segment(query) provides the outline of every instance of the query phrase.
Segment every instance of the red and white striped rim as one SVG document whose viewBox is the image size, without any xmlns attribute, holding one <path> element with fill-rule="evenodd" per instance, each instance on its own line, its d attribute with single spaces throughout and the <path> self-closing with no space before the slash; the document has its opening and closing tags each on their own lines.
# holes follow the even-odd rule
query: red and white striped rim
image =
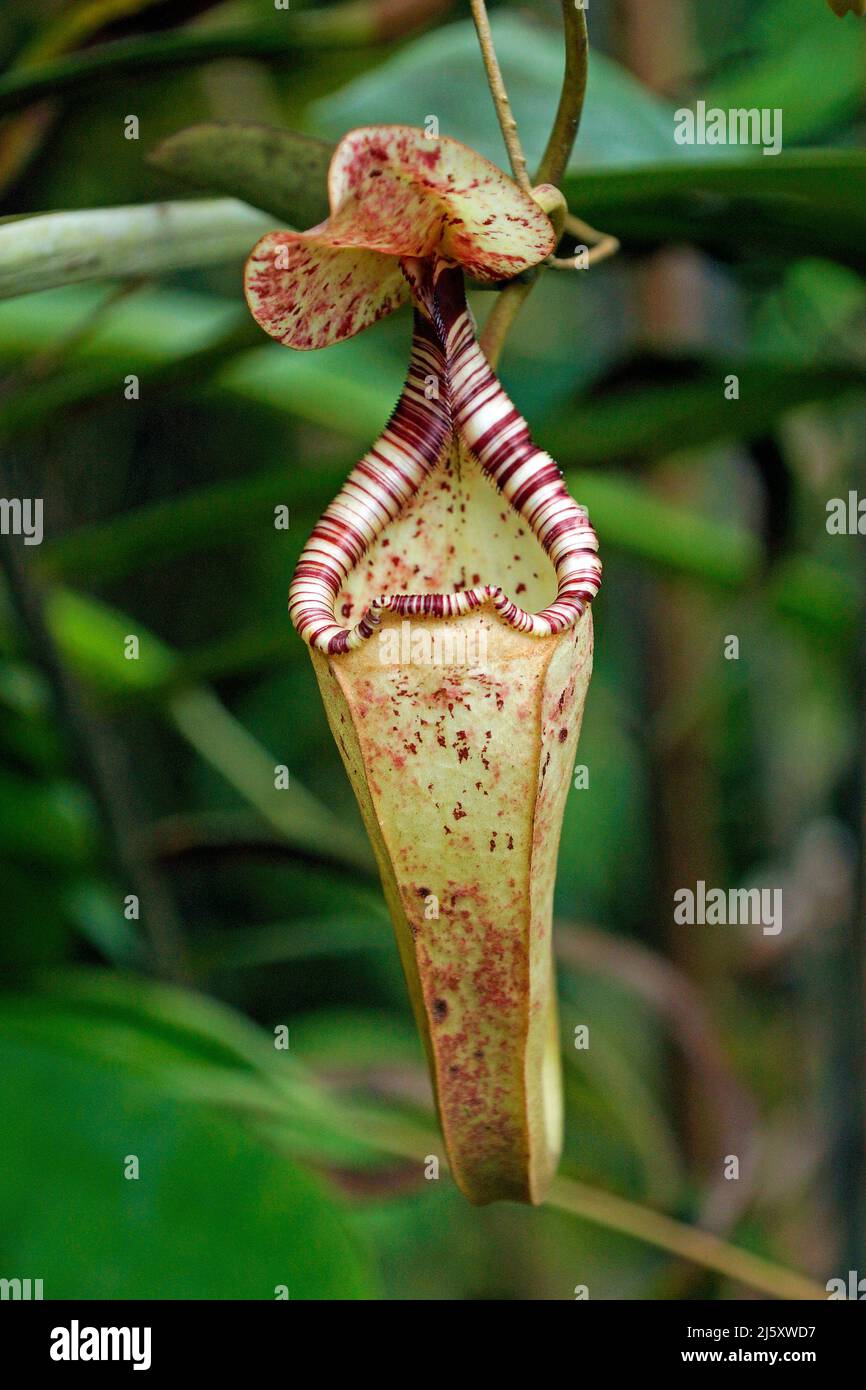
<svg viewBox="0 0 866 1390">
<path fill-rule="evenodd" d="M 328 654 L 346 653 L 371 637 L 386 610 L 404 616 L 450 618 L 489 605 L 512 627 L 535 636 L 551 636 L 573 626 L 599 591 L 601 572 L 597 538 L 586 511 L 571 498 L 556 462 L 534 445 L 526 423 L 507 396 L 479 346 L 465 295 L 462 268 L 439 259 L 435 264 L 409 260 L 403 267 L 416 303 L 410 366 L 400 400 L 380 439 L 362 459 L 314 529 L 302 553 L 289 593 L 289 615 L 305 642 Z M 394 520 L 441 460 L 455 437 L 468 449 L 517 514 L 523 518 L 551 560 L 557 580 L 557 598 L 540 613 L 527 613 L 496 585 L 487 584 L 446 594 L 390 594 L 374 598 L 355 627 L 346 627 L 336 620 L 336 602 L 347 578 L 385 527 Z M 438 399 L 428 400 L 424 383 L 432 374 L 447 386 Z"/>
</svg>

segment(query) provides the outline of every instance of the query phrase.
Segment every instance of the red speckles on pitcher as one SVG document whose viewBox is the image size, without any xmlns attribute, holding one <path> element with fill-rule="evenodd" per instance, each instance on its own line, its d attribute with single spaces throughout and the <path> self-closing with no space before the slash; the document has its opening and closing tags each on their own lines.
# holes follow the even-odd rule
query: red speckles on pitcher
<svg viewBox="0 0 866 1390">
<path fill-rule="evenodd" d="M 470 1201 L 542 1201 L 561 1148 L 559 1049 L 551 942 L 552 900 L 559 835 L 592 662 L 591 602 L 601 581 L 596 539 L 585 510 L 570 497 L 556 463 L 537 447 L 478 346 L 464 293 L 463 272 L 488 281 L 505 278 L 541 261 L 553 246 L 554 232 L 543 210 L 499 170 L 456 142 L 402 126 L 353 131 L 337 148 L 328 178 L 332 217 L 309 233 L 274 232 L 251 255 L 246 281 L 250 308 L 266 331 L 294 348 L 318 347 L 355 333 L 409 298 L 415 307 L 412 351 L 405 387 L 387 428 L 320 519 L 302 553 L 290 591 L 290 615 L 310 651 L 330 723 L 374 847 L 418 1027 L 424 1042 L 451 1170 Z"/>
</svg>

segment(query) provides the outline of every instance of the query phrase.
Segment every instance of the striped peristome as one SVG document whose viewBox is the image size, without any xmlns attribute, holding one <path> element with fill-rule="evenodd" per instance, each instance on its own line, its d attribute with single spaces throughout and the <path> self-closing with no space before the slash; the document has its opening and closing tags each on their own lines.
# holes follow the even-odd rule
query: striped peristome
<svg viewBox="0 0 866 1390">
<path fill-rule="evenodd" d="M 382 435 L 351 473 L 344 486 L 318 522 L 302 552 L 289 592 L 289 614 L 302 639 L 325 653 L 340 653 L 354 648 L 371 635 L 380 621 L 379 609 L 389 606 L 387 599 L 372 605 L 351 631 L 336 622 L 335 603 L 348 573 L 358 564 L 373 541 L 396 516 L 442 458 L 451 438 L 451 422 L 446 398 L 428 399 L 425 384 L 431 376 L 444 381 L 446 374 L 444 355 L 432 324 L 416 308 L 410 364 L 401 397 Z"/>
<path fill-rule="evenodd" d="M 598 591 L 601 575 L 597 538 L 584 508 L 573 502 L 556 462 L 534 445 L 526 423 L 506 394 L 480 348 L 465 297 L 462 268 L 444 260 L 402 262 L 416 305 L 410 366 L 401 398 L 380 439 L 358 464 L 313 531 L 303 551 L 289 593 L 289 616 L 306 643 L 327 654 L 341 654 L 356 648 L 376 630 L 385 611 L 407 616 L 450 618 L 489 605 L 512 627 L 537 637 L 551 636 L 574 626 Z M 526 612 L 498 586 L 490 583 L 449 593 L 391 594 L 374 598 L 355 627 L 339 624 L 335 607 L 346 578 L 440 462 L 455 438 L 470 452 L 513 509 L 523 518 L 552 562 L 558 586 L 555 600 L 539 613 Z M 430 400 L 424 387 L 432 375 L 445 386 Z"/>
</svg>

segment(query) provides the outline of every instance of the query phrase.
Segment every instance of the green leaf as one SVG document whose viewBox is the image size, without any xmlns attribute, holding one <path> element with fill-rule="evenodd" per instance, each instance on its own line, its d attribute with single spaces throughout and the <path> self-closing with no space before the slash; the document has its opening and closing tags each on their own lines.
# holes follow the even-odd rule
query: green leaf
<svg viewBox="0 0 866 1390">
<path fill-rule="evenodd" d="M 228 193 L 259 209 L 273 213 L 281 224 L 304 229 L 328 217 L 326 178 L 332 150 L 331 144 L 299 133 L 250 122 L 212 122 L 189 127 L 166 139 L 148 156 L 151 163 L 203 190 Z"/>
<path fill-rule="evenodd" d="M 611 542 L 656 565 L 701 578 L 710 584 L 728 588 L 740 588 L 760 571 L 761 548 L 758 540 L 738 526 L 700 515 L 648 494 L 645 490 L 620 475 L 584 472 L 567 478 L 573 495 L 588 507 L 596 529 Z"/>
<path fill-rule="evenodd" d="M 24 409 L 17 410 L 14 395 L 0 402 L 0 427 L 12 430 L 44 416 L 44 392 L 57 386 L 54 399 L 67 404 L 114 388 L 121 395 L 125 376 L 131 372 L 158 377 L 205 362 L 208 355 L 215 356 L 251 323 L 263 345 L 237 353 L 218 365 L 210 383 L 216 391 L 282 412 L 287 410 L 308 421 L 335 429 L 360 442 L 376 437 L 388 419 L 402 384 L 406 359 L 387 352 L 380 337 L 364 335 L 315 353 L 296 353 L 266 341 L 241 303 L 176 289 L 141 289 L 133 296 L 106 304 L 104 291 L 92 286 L 72 286 L 50 291 L 36 299 L 0 301 L 0 359 L 13 361 L 29 354 L 59 354 L 64 361 L 62 375 L 30 390 Z M 334 414 L 335 381 L 339 383 L 342 410 Z M 404 333 L 408 351 L 409 319 L 396 327 Z"/>
<path fill-rule="evenodd" d="M 345 909 L 333 916 L 317 916 L 309 919 L 295 918 L 289 923 L 279 922 L 232 932 L 222 932 L 199 943 L 194 956 L 196 968 L 209 973 L 336 957 L 391 949 L 392 943 L 387 920 L 377 904 L 364 912 Z"/>
<path fill-rule="evenodd" d="M 759 107 L 783 110 L 785 144 L 820 139 L 855 118 L 861 106 L 866 52 L 866 31 L 861 27 L 829 23 L 825 5 L 809 0 L 779 0 L 756 8 L 744 40 L 748 49 L 760 46 L 759 54 L 700 84 L 700 96 L 710 106 L 725 109 Z"/>
<path fill-rule="evenodd" d="M 177 1100 L 143 1073 L 118 1062 L 101 1061 L 74 1047 L 76 1032 L 105 1034 L 107 1056 L 120 1039 L 114 1027 L 94 1014 L 63 1018 L 50 1003 L 31 1001 L 24 1015 L 12 1000 L 0 1007 L 0 1106 L 15 1118 L 0 1156 L 0 1218 L 3 1264 L 8 1271 L 39 1271 L 47 1298 L 273 1299 L 278 1285 L 287 1285 L 292 1298 L 340 1299 L 375 1296 L 376 1286 L 365 1260 L 346 1230 L 336 1202 L 328 1191 L 244 1122 L 191 1099 Z M 139 1178 L 125 1179 L 124 1166 L 131 1154 L 139 1161 Z M 144 1032 L 134 1026 L 124 1036 L 133 1047 Z"/>
<path fill-rule="evenodd" d="M 217 374 L 213 385 L 235 396 L 282 411 L 286 410 L 309 422 L 343 433 L 353 439 L 371 441 L 381 432 L 398 398 L 403 370 L 390 360 L 378 345 L 362 336 L 315 352 L 296 353 L 279 346 L 266 346 L 238 356 Z M 335 389 L 339 391 L 340 412 L 334 410 Z"/>
<path fill-rule="evenodd" d="M 234 479 L 140 507 L 106 521 L 82 527 L 41 547 L 40 561 L 43 574 L 53 578 L 64 577 L 104 581 L 134 572 L 142 563 L 152 566 L 185 554 L 263 537 L 265 527 L 273 525 L 274 509 L 279 504 L 319 503 L 324 479 L 336 493 L 355 461 L 345 459 L 326 470 L 277 471 Z"/>
<path fill-rule="evenodd" d="M 118 20 L 128 19 L 161 0 L 75 0 L 55 18 L 50 19 L 18 56 L 15 66 L 31 67 L 46 59 L 82 45 L 92 35 Z"/>
<path fill-rule="evenodd" d="M 335 140 L 353 126 L 385 122 L 423 125 L 429 114 L 437 115 L 440 133 L 460 139 L 504 168 L 505 153 L 494 109 L 489 97 L 474 24 L 468 19 L 431 32 L 411 42 L 387 62 L 312 106 L 310 116 L 315 131 Z M 661 159 L 676 149 L 673 140 L 673 108 L 658 100 L 624 70 L 601 53 L 592 52 L 587 94 L 574 160 L 582 164 L 619 165 Z M 563 74 L 562 36 L 558 26 L 542 27 L 513 14 L 498 12 L 491 23 L 499 61 L 530 166 L 540 161 L 554 116 Z"/>
<path fill-rule="evenodd" d="M 86 941 L 96 949 L 100 957 L 122 968 L 145 967 L 147 955 L 144 938 L 120 911 L 117 894 L 110 892 L 104 883 L 91 879 L 81 879 L 68 886 L 61 900 L 68 918 Z"/>
<path fill-rule="evenodd" d="M 0 300 L 87 280 L 139 277 L 244 258 L 259 237 L 272 226 L 270 219 L 233 198 L 42 214 L 0 225 Z"/>
<path fill-rule="evenodd" d="M 34 782 L 4 770 L 0 772 L 0 851 L 28 862 L 60 868 L 74 867 L 90 862 L 98 842 L 98 822 L 92 803 L 76 784 L 69 782 Z"/>
<path fill-rule="evenodd" d="M 180 658 L 141 624 L 95 599 L 58 587 L 49 592 L 46 602 L 47 617 L 55 640 L 76 671 L 109 696 L 143 696 L 160 700 L 165 714 L 176 731 L 290 844 L 367 871 L 373 858 L 366 840 L 309 792 L 293 775 L 285 788 L 275 786 L 276 760 L 206 687 L 191 685 L 185 679 Z M 138 637 L 139 659 L 126 659 L 125 644 L 129 635 Z"/>
<path fill-rule="evenodd" d="M 105 290 L 91 284 L 51 290 L 35 299 L 0 301 L 0 357 L 9 361 L 31 353 L 67 352 L 67 361 L 111 365 L 119 369 L 132 360 L 133 365 L 158 366 L 213 346 L 220 338 L 250 319 L 243 303 L 177 289 L 142 289 L 130 296 L 109 301 Z M 124 372 L 118 370 L 116 380 L 122 385 Z"/>
<path fill-rule="evenodd" d="M 372 8 L 352 1 L 298 14 L 273 13 L 253 24 L 222 24 L 200 25 L 112 41 L 26 68 L 14 69 L 0 76 L 0 114 L 20 109 L 44 97 L 84 89 L 95 90 L 96 79 L 104 74 L 165 73 L 173 69 L 198 65 L 221 58 L 242 57 L 279 60 L 310 50 L 324 50 L 363 46 L 374 42 L 381 31 Z"/>
<path fill-rule="evenodd" d="M 645 354 L 626 367 L 618 366 L 611 379 L 597 383 L 590 393 L 557 412 L 545 427 L 545 443 L 563 467 L 599 465 L 655 458 L 681 448 L 695 449 L 705 444 L 729 438 L 753 439 L 770 430 L 781 415 L 798 405 L 830 401 L 848 393 L 866 390 L 866 369 L 853 367 L 791 369 L 777 362 L 733 353 L 724 357 Z M 726 381 L 732 374 L 738 378 L 739 399 L 726 398 Z"/>
<path fill-rule="evenodd" d="M 866 345 L 862 327 L 866 319 L 866 282 L 851 270 L 825 260 L 805 258 L 790 266 L 779 283 L 765 295 L 757 310 L 752 324 L 751 341 L 753 351 L 769 360 L 783 361 L 820 375 L 820 363 L 845 364 L 850 375 L 850 363 L 866 368 Z"/>
<path fill-rule="evenodd" d="M 0 1037 L 13 1034 L 46 1044 L 53 1043 L 90 1060 L 127 1070 L 165 1088 L 173 1086 L 173 1075 L 182 1062 L 189 1072 L 201 1067 L 242 1072 L 250 1078 L 273 1078 L 283 1087 L 296 1087 L 303 1074 L 292 1055 L 275 1051 L 272 1041 L 256 1025 L 219 1002 L 186 989 L 115 972 L 84 970 L 46 978 L 40 996 L 3 995 L 0 1001 Z"/>
<path fill-rule="evenodd" d="M 866 150 L 803 150 L 768 157 L 759 155 L 710 161 L 690 157 L 648 167 L 613 170 L 602 167 L 568 174 L 563 186 L 571 208 L 592 223 L 619 237 L 628 251 L 642 250 L 673 242 L 690 242 L 724 259 L 739 261 L 760 257 L 776 260 L 809 253 L 866 268 Z"/>
<path fill-rule="evenodd" d="M 373 859 L 367 841 L 309 792 L 292 776 L 289 785 L 281 790 L 275 787 L 275 759 L 217 699 L 208 689 L 182 689 L 169 699 L 168 708 L 174 727 L 259 813 L 265 821 L 294 845 L 352 865 L 366 872 Z"/>
<path fill-rule="evenodd" d="M 65 654 L 73 663 L 79 673 L 112 693 L 155 692 L 170 683 L 176 671 L 176 657 L 166 646 L 134 620 L 126 618 L 101 602 L 66 589 L 55 588 L 47 595 L 46 606 L 48 621 Z M 138 658 L 127 658 L 125 654 L 127 639 L 130 635 L 138 638 Z"/>
<path fill-rule="evenodd" d="M 620 475 L 593 471 L 567 474 L 567 482 L 574 497 L 587 506 L 603 546 L 618 547 L 660 569 L 700 580 L 711 587 L 735 590 L 761 585 L 763 551 L 757 538 L 739 526 L 702 515 L 651 496 L 640 485 Z M 862 597 L 859 583 L 843 572 L 805 556 L 795 556 L 769 576 L 768 597 L 775 608 L 813 628 L 845 637 L 853 631 L 861 610 Z"/>
<path fill-rule="evenodd" d="M 337 1154 L 342 1158 L 368 1153 L 369 1145 L 356 1139 L 352 1116 L 323 1090 L 294 1054 L 274 1048 L 274 1038 L 222 1003 L 187 989 L 148 981 L 136 975 L 84 970 L 46 977 L 39 997 L 6 995 L 0 1003 L 0 1037 L 10 1033 L 20 1039 L 62 1049 L 67 1054 L 139 1077 L 176 1098 L 207 1101 L 227 1112 L 244 1114 L 252 1124 L 267 1123 L 272 1132 L 281 1131 L 281 1147 L 294 1153 Z"/>
</svg>

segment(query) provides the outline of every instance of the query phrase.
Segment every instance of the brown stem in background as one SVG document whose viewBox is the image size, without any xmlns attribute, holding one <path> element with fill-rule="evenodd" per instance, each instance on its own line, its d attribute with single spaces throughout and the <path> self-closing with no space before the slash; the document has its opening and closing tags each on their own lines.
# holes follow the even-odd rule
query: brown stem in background
<svg viewBox="0 0 866 1390">
<path fill-rule="evenodd" d="M 754 1187 L 758 1154 L 758 1115 L 753 1099 L 733 1071 L 701 994 L 682 971 L 642 944 L 621 939 L 597 927 L 557 922 L 556 949 L 558 960 L 566 967 L 615 980 L 647 1003 L 666 1022 L 697 1089 L 714 1100 L 713 1118 L 719 1151 L 740 1155 L 740 1181 L 726 1182 L 721 1172 L 709 1189 L 701 1210 L 701 1224 L 719 1233 L 728 1229 L 747 1206 Z"/>
<path fill-rule="evenodd" d="M 719 883 L 720 853 L 717 822 L 718 790 L 706 718 L 700 718 L 664 747 L 650 746 L 656 873 L 655 891 L 658 945 L 703 997 L 714 997 L 726 973 L 726 944 L 719 934 L 674 923 L 674 893 L 699 881 Z M 658 582 L 649 592 L 646 619 L 647 694 L 654 720 L 680 700 L 700 706 L 700 692 L 721 672 L 722 650 L 707 601 L 683 581 Z M 704 288 L 701 268 L 693 254 L 672 249 L 655 256 L 636 272 L 637 317 L 644 340 L 681 345 L 693 340 L 702 328 Z M 683 0 L 661 0 L 651 15 L 642 0 L 620 0 L 622 55 L 627 67 L 652 91 L 662 90 L 673 74 L 688 67 L 688 16 Z M 720 1192 L 726 1154 L 736 1154 L 744 1166 L 744 1153 L 722 1142 L 715 1116 L 720 1097 L 707 1091 L 678 1052 L 671 1054 L 671 1103 L 691 1174 L 705 1191 Z M 649 484 L 661 497 L 695 505 L 700 476 L 662 459 Z M 681 1297 L 694 1272 L 685 1268 L 672 1272 L 672 1292 Z"/>
<path fill-rule="evenodd" d="M 866 613 L 861 610 L 860 637 L 851 660 L 853 694 L 859 713 L 859 756 L 847 792 L 848 810 L 859 841 L 856 902 L 838 923 L 824 921 L 823 966 L 819 981 L 824 1000 L 833 1004 L 825 1013 L 829 1055 L 825 1082 L 830 1190 L 839 1225 L 837 1245 L 840 1268 L 863 1269 L 866 1262 L 866 1043 L 863 1036 L 866 1013 L 866 635 Z M 861 580 L 864 553 L 861 546 Z"/>
<path fill-rule="evenodd" d="M 374 22 L 374 36 L 377 41 L 386 42 L 421 31 L 449 12 L 453 8 L 454 0 L 372 0 L 371 6 Z"/>
<path fill-rule="evenodd" d="M 699 1269 L 709 1270 L 775 1298 L 817 1301 L 826 1299 L 826 1287 L 810 1278 L 724 1241 L 714 1234 L 601 1189 L 562 1176 L 555 1181 L 545 1206 L 569 1214 L 607 1230 L 614 1230 L 685 1260 L 693 1261 Z M 430 1131 L 406 1119 L 356 1106 L 351 1116 L 352 1134 L 375 1145 L 385 1152 L 405 1157 L 418 1165 L 418 1156 L 436 1150 L 436 1138 Z"/>
</svg>

